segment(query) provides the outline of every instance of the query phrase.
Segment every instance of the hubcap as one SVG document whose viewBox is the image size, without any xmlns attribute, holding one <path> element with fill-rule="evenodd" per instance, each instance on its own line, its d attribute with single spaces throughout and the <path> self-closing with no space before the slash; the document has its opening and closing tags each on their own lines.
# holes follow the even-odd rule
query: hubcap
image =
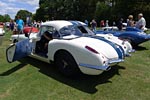
<svg viewBox="0 0 150 100">
<path fill-rule="evenodd" d="M 66 68 L 68 65 L 68 63 L 64 60 L 62 60 L 63 64 L 63 68 Z"/>
</svg>

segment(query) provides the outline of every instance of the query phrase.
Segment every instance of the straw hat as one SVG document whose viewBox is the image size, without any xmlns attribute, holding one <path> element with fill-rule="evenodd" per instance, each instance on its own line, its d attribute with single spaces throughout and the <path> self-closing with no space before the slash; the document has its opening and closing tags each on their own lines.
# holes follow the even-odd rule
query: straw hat
<svg viewBox="0 0 150 100">
<path fill-rule="evenodd" d="M 141 13 L 137 14 L 142 17 L 144 15 Z"/>
<path fill-rule="evenodd" d="M 133 19 L 133 15 L 129 15 L 128 17 L 129 19 Z"/>
</svg>

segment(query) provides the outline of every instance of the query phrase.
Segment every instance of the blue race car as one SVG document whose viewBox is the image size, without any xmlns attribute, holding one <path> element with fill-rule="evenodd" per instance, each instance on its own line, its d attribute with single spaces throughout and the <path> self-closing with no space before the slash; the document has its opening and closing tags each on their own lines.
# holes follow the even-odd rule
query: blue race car
<svg viewBox="0 0 150 100">
<path fill-rule="evenodd" d="M 113 35 L 118 37 L 123 40 L 128 40 L 131 44 L 131 45 L 135 47 L 136 46 L 137 46 L 142 43 L 147 41 L 150 40 L 150 34 L 147 34 L 141 30 L 134 27 L 128 27 L 124 30 L 120 31 L 116 31 L 116 29 L 114 32 L 113 28 L 111 29 L 98 30 L 97 29 L 96 34 L 113 34 Z"/>
</svg>

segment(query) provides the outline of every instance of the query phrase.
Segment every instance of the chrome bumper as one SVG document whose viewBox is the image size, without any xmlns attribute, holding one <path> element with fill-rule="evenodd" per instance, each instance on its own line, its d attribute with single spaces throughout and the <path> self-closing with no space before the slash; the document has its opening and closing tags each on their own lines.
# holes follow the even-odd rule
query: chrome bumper
<svg viewBox="0 0 150 100">
<path fill-rule="evenodd" d="M 87 64 L 80 63 L 79 66 L 80 66 L 92 69 L 98 70 L 102 70 L 107 71 L 111 69 L 111 67 L 106 65 L 107 66 L 99 66 L 95 65 Z"/>
<path fill-rule="evenodd" d="M 133 49 L 131 50 L 127 51 L 130 53 L 135 52 L 135 49 Z"/>
<path fill-rule="evenodd" d="M 116 60 L 110 60 L 109 59 L 108 64 L 119 63 L 125 61 L 122 59 L 118 59 Z"/>
</svg>

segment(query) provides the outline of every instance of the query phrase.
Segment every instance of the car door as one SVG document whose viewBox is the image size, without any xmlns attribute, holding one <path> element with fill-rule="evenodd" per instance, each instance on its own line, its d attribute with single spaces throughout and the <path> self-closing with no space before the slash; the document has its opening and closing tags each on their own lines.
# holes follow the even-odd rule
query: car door
<svg viewBox="0 0 150 100">
<path fill-rule="evenodd" d="M 10 62 L 10 63 L 20 59 L 27 56 L 31 54 L 33 48 L 32 44 L 29 39 L 24 39 L 26 40 L 23 40 L 9 46 L 6 50 L 6 57 L 8 62 Z"/>
</svg>

